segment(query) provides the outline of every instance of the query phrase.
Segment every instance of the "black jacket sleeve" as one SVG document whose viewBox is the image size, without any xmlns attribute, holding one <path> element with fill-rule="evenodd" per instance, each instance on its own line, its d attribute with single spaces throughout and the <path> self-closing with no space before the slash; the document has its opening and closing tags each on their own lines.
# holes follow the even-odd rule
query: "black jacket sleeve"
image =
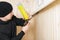
<svg viewBox="0 0 60 40">
<path fill-rule="evenodd" d="M 14 15 L 14 19 L 17 26 L 25 26 L 28 22 L 29 21 L 22 19 L 24 18 L 18 18 L 15 16 Z"/>
<path fill-rule="evenodd" d="M 10 38 L 6 35 L 2 34 L 0 34 L 1 36 L 0 35 L 0 40 L 21 40 L 24 34 L 25 34 L 22 30 L 16 37 Z"/>
<path fill-rule="evenodd" d="M 22 31 L 15 37 L 11 38 L 11 40 L 21 40 L 25 33 Z"/>
</svg>

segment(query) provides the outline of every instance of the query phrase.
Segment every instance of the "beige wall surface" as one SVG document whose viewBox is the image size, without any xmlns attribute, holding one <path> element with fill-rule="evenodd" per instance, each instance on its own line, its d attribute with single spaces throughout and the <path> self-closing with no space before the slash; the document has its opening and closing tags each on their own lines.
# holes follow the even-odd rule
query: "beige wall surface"
<svg viewBox="0 0 60 40">
<path fill-rule="evenodd" d="M 39 15 L 37 16 L 36 17 L 37 20 L 36 21 L 37 25 L 36 23 L 37 26 L 36 27 L 36 32 L 37 30 L 36 35 L 36 40 L 60 40 L 60 0 L 56 0 L 56 1 L 41 11 Z"/>
</svg>

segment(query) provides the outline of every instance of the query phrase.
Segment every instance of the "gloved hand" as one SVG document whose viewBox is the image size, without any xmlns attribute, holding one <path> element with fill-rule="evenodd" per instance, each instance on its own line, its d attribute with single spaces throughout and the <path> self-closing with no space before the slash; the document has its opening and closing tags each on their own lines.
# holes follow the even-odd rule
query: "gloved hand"
<svg viewBox="0 0 60 40">
<path fill-rule="evenodd" d="M 24 22 L 23 26 L 27 25 L 30 20 L 32 19 L 32 16 L 29 16 L 29 19 L 26 20 L 22 18 L 22 19 Z"/>
<path fill-rule="evenodd" d="M 28 20 L 25 20 L 24 24 L 22 25 L 24 26 L 28 24 Z"/>
</svg>

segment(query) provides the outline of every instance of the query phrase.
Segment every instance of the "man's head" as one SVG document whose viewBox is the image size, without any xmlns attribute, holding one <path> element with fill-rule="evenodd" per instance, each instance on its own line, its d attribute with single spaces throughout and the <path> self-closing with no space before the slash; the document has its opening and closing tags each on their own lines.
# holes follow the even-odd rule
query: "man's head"
<svg viewBox="0 0 60 40">
<path fill-rule="evenodd" d="M 11 4 L 7 2 L 0 2 L 0 18 L 4 18 L 8 20 L 13 16 L 12 9 L 13 11 L 13 8 Z"/>
</svg>

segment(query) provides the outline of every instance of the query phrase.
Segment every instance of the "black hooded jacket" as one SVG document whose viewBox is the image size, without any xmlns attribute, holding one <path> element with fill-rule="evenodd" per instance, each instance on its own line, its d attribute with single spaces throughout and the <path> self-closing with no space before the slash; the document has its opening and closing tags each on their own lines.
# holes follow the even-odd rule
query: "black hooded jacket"
<svg viewBox="0 0 60 40">
<path fill-rule="evenodd" d="M 5 21 L 0 20 L 0 40 L 21 40 L 25 33 L 22 31 L 17 35 L 16 34 L 16 26 L 23 26 L 23 25 L 25 22 L 26 21 L 21 18 L 16 18 L 14 15 L 11 20 L 5 22 Z"/>
</svg>

